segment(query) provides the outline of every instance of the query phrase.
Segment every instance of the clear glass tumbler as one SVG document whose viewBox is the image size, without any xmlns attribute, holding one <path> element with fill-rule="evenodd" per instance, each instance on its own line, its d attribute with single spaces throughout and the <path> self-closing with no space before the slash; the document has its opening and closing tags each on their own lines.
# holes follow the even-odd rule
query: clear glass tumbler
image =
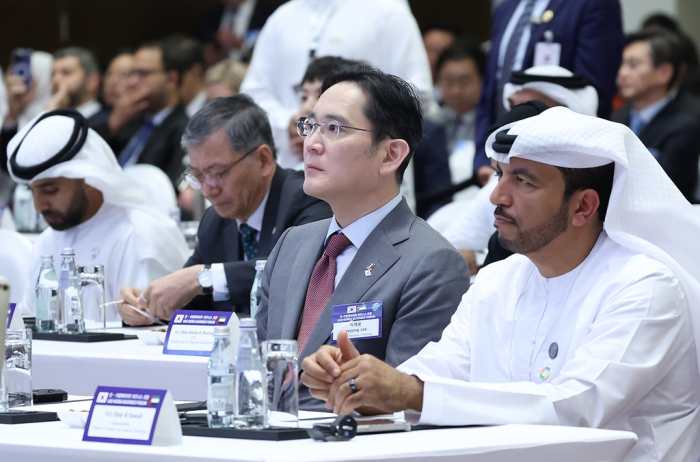
<svg viewBox="0 0 700 462">
<path fill-rule="evenodd" d="M 33 403 L 32 375 L 31 371 L 32 357 L 31 353 L 32 341 L 32 333 L 31 329 L 8 329 L 6 332 L 5 349 L 6 383 L 9 407 L 31 407 Z"/>
<path fill-rule="evenodd" d="M 108 319 L 118 319 L 117 309 L 118 305 L 112 305 L 105 307 L 104 265 L 82 265 L 76 267 L 76 271 L 80 279 L 83 314 L 85 323 L 85 330 L 95 330 L 107 328 L 107 323 Z"/>
<path fill-rule="evenodd" d="M 270 414 L 268 420 L 272 426 L 298 427 L 298 403 L 299 399 L 297 342 L 293 340 L 269 340 L 264 342 L 262 346 L 263 356 L 267 374 L 268 402 Z"/>
</svg>

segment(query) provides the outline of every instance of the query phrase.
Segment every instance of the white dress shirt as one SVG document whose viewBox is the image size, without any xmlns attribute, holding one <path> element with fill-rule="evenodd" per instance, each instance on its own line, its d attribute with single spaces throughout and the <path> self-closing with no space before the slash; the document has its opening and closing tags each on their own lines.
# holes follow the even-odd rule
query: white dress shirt
<svg viewBox="0 0 700 462">
<path fill-rule="evenodd" d="M 444 232 L 444 237 L 459 250 L 470 250 L 479 251 L 487 248 L 490 237 L 496 230 L 494 224 L 494 216 L 495 206 L 490 201 L 490 197 L 498 183 L 497 175 L 492 175 L 488 183 L 482 188 L 472 200 L 464 202 L 464 206 L 458 215 Z"/>
<path fill-rule="evenodd" d="M 401 194 L 398 195 L 381 207 L 357 220 L 344 228 L 339 227 L 334 214 L 331 221 L 324 245 L 327 245 L 332 234 L 338 231 L 346 236 L 353 243 L 337 256 L 336 261 L 336 268 L 335 285 L 336 287 L 361 246 L 369 235 L 384 218 L 401 202 L 402 198 Z"/>
<path fill-rule="evenodd" d="M 75 110 L 81 114 L 81 115 L 87 119 L 98 113 L 102 108 L 101 104 L 96 100 L 92 100 L 85 103 L 75 108 Z"/>
<path fill-rule="evenodd" d="M 213 263 L 211 267 L 213 294 L 214 301 L 229 300 L 229 295 L 226 274 L 224 268 L 224 263 Z M 253 213 L 245 223 L 249 226 L 257 231 L 255 238 L 256 242 L 259 242 L 265 208 L 269 197 L 269 188 L 262 201 Z M 240 233 L 240 227 L 243 222 L 236 219 Z M 248 261 L 247 255 L 243 252 L 243 260 Z"/>
<path fill-rule="evenodd" d="M 432 102 L 432 80 L 429 63 L 418 26 L 410 11 L 403 2 L 395 0 L 292 0 L 282 5 L 270 16 L 258 37 L 250 66 L 241 87 L 241 92 L 249 95 L 268 113 L 278 153 L 278 162 L 282 167 L 291 168 L 299 161 L 290 151 L 288 128 L 292 117 L 298 110 L 300 101 L 294 89 L 301 82 L 310 61 L 309 54 L 314 37 L 313 20 L 318 21 L 319 38 L 315 57 L 340 56 L 347 59 L 360 60 L 412 82 L 427 102 Z M 332 12 L 326 18 L 319 12 Z"/>
<path fill-rule="evenodd" d="M 185 109 L 188 117 L 191 118 L 206 104 L 206 94 L 204 90 L 202 90 L 188 103 Z"/>
<path fill-rule="evenodd" d="M 699 460 L 700 452 L 700 382 L 694 336 L 687 299 L 678 279 L 666 265 L 642 254 L 635 253 L 614 242 L 603 231 L 592 252 L 576 269 L 556 278 L 543 278 L 530 260 L 519 254 L 482 269 L 461 303 L 439 342 L 428 344 L 420 353 L 399 366 L 399 370 L 424 380 L 423 410 L 420 416 L 409 410 L 406 415 L 423 423 L 446 425 L 534 424 L 579 426 L 636 432 L 639 439 L 626 458 L 626 462 Z"/>
</svg>

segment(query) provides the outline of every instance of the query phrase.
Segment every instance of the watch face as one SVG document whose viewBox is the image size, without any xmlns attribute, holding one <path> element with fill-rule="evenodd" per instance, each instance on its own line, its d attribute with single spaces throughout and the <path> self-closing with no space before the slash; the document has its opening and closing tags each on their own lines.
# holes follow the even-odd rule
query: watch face
<svg viewBox="0 0 700 462">
<path fill-rule="evenodd" d="M 212 287 L 213 283 L 213 280 L 212 275 L 210 270 L 204 270 L 198 274 L 198 281 L 200 285 L 201 286 L 207 288 Z"/>
</svg>

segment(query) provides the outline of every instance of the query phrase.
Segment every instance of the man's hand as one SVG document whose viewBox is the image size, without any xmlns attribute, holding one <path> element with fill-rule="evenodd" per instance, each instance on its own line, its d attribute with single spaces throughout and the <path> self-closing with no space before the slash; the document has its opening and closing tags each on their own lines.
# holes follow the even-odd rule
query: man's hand
<svg viewBox="0 0 700 462">
<path fill-rule="evenodd" d="M 108 120 L 108 124 L 111 135 L 116 135 L 123 126 L 124 126 L 137 114 L 148 107 L 148 103 L 147 99 L 149 92 L 149 88 L 142 88 L 129 91 L 118 99 Z"/>
<path fill-rule="evenodd" d="M 117 300 L 122 300 L 125 302 L 119 305 L 118 311 L 123 321 L 130 326 L 138 326 L 153 325 L 152 321 L 145 317 L 140 315 L 130 308 L 124 306 L 125 303 L 143 310 L 146 311 L 145 308 L 139 306 L 140 296 L 143 292 L 139 289 L 127 286 L 122 288 L 119 296 Z"/>
<path fill-rule="evenodd" d="M 482 186 L 486 185 L 493 174 L 495 170 L 490 166 L 482 166 L 476 171 L 477 181 L 481 187 Z"/>
<path fill-rule="evenodd" d="M 337 375 L 327 394 L 326 408 L 333 409 L 336 414 L 347 414 L 357 409 L 360 413 L 391 413 L 411 409 L 421 411 L 423 399 L 423 382 L 416 377 L 404 374 L 380 360 L 370 355 L 356 356 L 340 365 L 341 374 Z M 338 338 L 338 344 L 341 350 L 352 349 L 357 352 L 349 338 L 341 333 Z M 349 385 L 352 378 L 357 391 L 353 393 Z"/>
<path fill-rule="evenodd" d="M 67 83 L 63 82 L 59 87 L 58 91 L 54 94 L 52 96 L 48 102 L 46 108 L 49 111 L 60 109 L 69 108 L 70 100 L 69 88 Z"/>
<path fill-rule="evenodd" d="M 309 388 L 311 395 L 324 401 L 328 399 L 328 393 L 335 379 L 341 375 L 341 367 L 345 362 L 361 356 L 350 340 L 346 331 L 340 331 L 338 339 L 338 344 L 340 348 L 333 347 L 329 345 L 324 345 L 315 353 L 305 358 L 302 363 L 303 372 L 301 376 L 302 382 Z M 342 343 L 341 338 L 345 340 Z"/>
<path fill-rule="evenodd" d="M 174 312 L 181 308 L 196 296 L 203 293 L 197 278 L 199 273 L 204 267 L 204 265 L 195 265 L 195 266 L 184 268 L 152 282 L 142 295 L 148 302 L 148 312 L 161 319 L 169 320 Z"/>
</svg>

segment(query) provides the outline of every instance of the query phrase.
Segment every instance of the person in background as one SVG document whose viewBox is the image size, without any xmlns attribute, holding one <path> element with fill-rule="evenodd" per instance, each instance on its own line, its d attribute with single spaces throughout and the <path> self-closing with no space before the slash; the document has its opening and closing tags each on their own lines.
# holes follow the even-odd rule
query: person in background
<svg viewBox="0 0 700 462">
<path fill-rule="evenodd" d="M 37 281 L 41 255 L 53 254 L 55 265 L 60 265 L 62 248 L 73 247 L 76 253 L 76 264 L 105 264 L 105 300 L 114 300 L 122 286 L 129 284 L 146 284 L 180 267 L 188 256 L 188 249 L 183 236 L 175 223 L 153 206 L 145 191 L 122 171 L 107 143 L 93 130 L 88 127 L 87 120 L 75 110 L 64 109 L 40 114 L 13 137 L 8 146 L 9 157 L 7 165 L 13 181 L 30 185 L 36 210 L 42 214 L 49 226 L 35 241 L 32 253 L 32 263 L 28 281 Z M 34 283 L 29 283 L 20 305 L 23 316 L 34 316 Z"/>
<path fill-rule="evenodd" d="M 130 73 L 132 68 L 133 60 L 133 51 L 124 49 L 120 51 L 113 57 L 108 66 L 103 78 L 102 94 L 102 98 L 106 105 L 110 107 L 114 107 L 122 96 L 126 95 Z"/>
<path fill-rule="evenodd" d="M 88 120 L 88 124 L 99 133 L 105 131 L 110 111 L 97 100 L 100 86 L 100 75 L 96 56 L 90 51 L 81 47 L 67 47 L 55 51 L 52 66 L 52 97 L 47 104 L 47 110 L 52 110 L 69 108 L 74 109 L 80 113 Z"/>
<path fill-rule="evenodd" d="M 289 229 L 281 238 L 268 258 L 263 277 L 261 303 L 256 316 L 259 339 L 297 339 L 300 360 L 335 339 L 332 315 L 348 307 L 348 313 L 362 303 L 374 313 L 374 319 L 355 332 L 359 350 L 376 356 L 395 366 L 417 352 L 428 342 L 439 338 L 439 333 L 447 324 L 461 295 L 469 286 L 468 268 L 457 251 L 426 223 L 412 213 L 400 192 L 401 177 L 420 138 L 422 117 L 420 102 L 414 88 L 402 79 L 365 66 L 342 68 L 324 80 L 320 96 L 309 116 L 298 119 L 300 135 L 305 136 L 304 149 L 305 174 L 304 192 L 330 203 L 334 218 Z M 300 390 L 300 409 L 321 410 L 323 405 L 303 386 Z"/>
<path fill-rule="evenodd" d="M 203 107 L 206 102 L 206 94 L 204 90 L 204 78 L 205 66 L 203 58 L 201 43 L 195 39 L 188 37 L 183 34 L 177 34 L 166 38 L 166 41 L 171 43 L 173 48 L 173 54 L 178 60 L 176 67 L 179 73 L 179 92 L 180 102 L 185 108 L 188 118 L 191 118 L 197 111 Z"/>
<path fill-rule="evenodd" d="M 204 80 L 204 89 L 206 96 L 207 102 L 219 97 L 225 97 L 232 96 L 239 93 L 241 84 L 245 76 L 247 69 L 247 65 L 238 61 L 230 59 L 226 59 L 209 68 L 205 73 Z"/>
<path fill-rule="evenodd" d="M 174 311 L 182 308 L 224 311 L 234 311 L 242 317 L 250 313 L 250 293 L 254 278 L 256 260 L 264 260 L 287 229 L 331 216 L 331 211 L 326 203 L 306 195 L 302 189 L 303 173 L 280 168 L 275 161 L 275 148 L 266 114 L 246 94 L 212 100 L 191 119 L 181 141 L 188 152 L 190 163 L 185 178 L 195 189 L 199 189 L 213 205 L 205 211 L 198 230 L 198 245 L 185 267 L 147 285 L 136 287 L 130 285 L 122 288 L 121 297 L 125 302 L 146 310 L 163 319 L 170 319 Z M 131 325 L 151 324 L 148 319 L 122 306 L 119 310 L 125 322 Z"/>
<path fill-rule="evenodd" d="M 677 187 L 689 201 L 693 202 L 698 176 L 698 164 L 700 156 L 700 119 L 696 116 L 700 111 L 700 102 L 692 95 L 677 89 L 681 79 L 680 68 L 683 57 L 683 46 L 677 35 L 660 28 L 647 28 L 628 36 L 618 77 L 620 95 L 626 100 L 626 105 L 613 115 L 613 120 L 627 125 L 647 147 Z"/>
<path fill-rule="evenodd" d="M 458 26 L 445 24 L 432 24 L 422 29 L 422 36 L 424 45 L 426 50 L 432 73 L 433 81 L 437 88 L 438 73 L 437 66 L 438 59 L 442 52 L 450 46 L 460 34 L 460 29 Z M 437 101 L 441 101 L 440 97 Z"/>
</svg>

